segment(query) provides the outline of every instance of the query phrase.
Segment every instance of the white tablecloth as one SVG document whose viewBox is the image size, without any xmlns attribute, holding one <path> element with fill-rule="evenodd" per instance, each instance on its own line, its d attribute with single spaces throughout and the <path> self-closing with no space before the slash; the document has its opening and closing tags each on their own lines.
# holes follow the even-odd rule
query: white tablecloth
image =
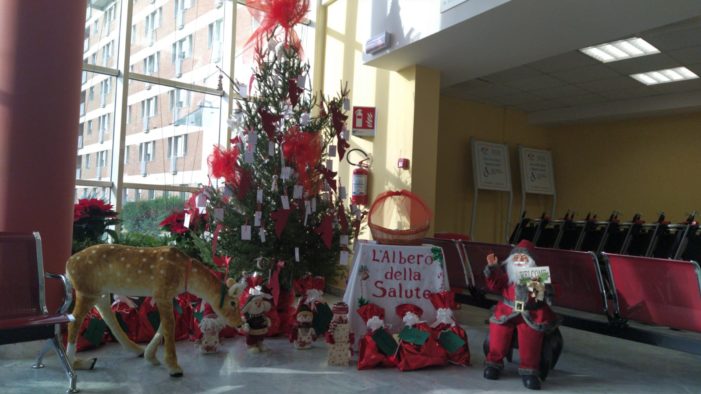
<svg viewBox="0 0 701 394">
<path fill-rule="evenodd" d="M 360 297 L 385 308 L 385 320 L 390 332 L 395 333 L 403 328 L 403 323 L 394 310 L 397 305 L 408 303 L 416 305 L 423 310 L 422 320 L 432 323 L 435 319 L 436 311 L 428 297 L 430 293 L 449 289 L 448 279 L 442 250 L 432 245 L 409 246 L 395 245 L 383 245 L 372 242 L 360 242 L 355 253 L 352 269 L 343 299 L 349 306 L 349 318 L 352 330 L 355 334 L 356 344 L 366 331 L 366 325 L 357 313 Z"/>
</svg>

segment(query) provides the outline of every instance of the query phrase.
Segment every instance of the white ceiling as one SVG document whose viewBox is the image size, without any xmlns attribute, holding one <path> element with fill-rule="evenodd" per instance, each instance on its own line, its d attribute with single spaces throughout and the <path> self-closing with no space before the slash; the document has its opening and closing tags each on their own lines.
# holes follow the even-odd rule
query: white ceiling
<svg viewBox="0 0 701 394">
<path fill-rule="evenodd" d="M 413 63 L 440 70 L 443 95 L 509 107 L 527 112 L 532 123 L 549 124 L 608 118 L 640 116 L 677 111 L 701 109 L 701 79 L 651 86 L 646 86 L 628 76 L 634 73 L 684 66 L 701 76 L 701 1 L 671 0 L 586 0 L 514 0 L 488 12 L 371 60 L 367 64 L 390 69 L 400 69 Z M 640 36 L 660 50 L 659 54 L 604 64 L 579 52 L 579 48 L 632 36 Z M 477 33 L 486 34 L 477 40 L 464 38 Z M 628 13 L 625 8 L 633 5 L 641 6 Z M 434 45 L 447 40 L 452 45 Z"/>
</svg>

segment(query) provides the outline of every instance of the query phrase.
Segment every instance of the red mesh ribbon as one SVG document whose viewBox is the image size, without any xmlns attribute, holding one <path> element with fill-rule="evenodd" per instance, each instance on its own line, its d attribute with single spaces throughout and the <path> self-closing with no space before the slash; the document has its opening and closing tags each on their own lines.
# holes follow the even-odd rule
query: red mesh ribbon
<svg viewBox="0 0 701 394">
<path fill-rule="evenodd" d="M 260 25 L 247 41 L 246 45 L 254 41 L 260 46 L 263 39 L 272 33 L 277 25 L 281 26 L 285 33 L 285 43 L 294 47 L 296 51 L 301 51 L 301 46 L 300 41 L 293 29 L 294 26 L 302 21 L 309 10 L 309 0 L 247 0 L 246 4 L 254 18 L 260 21 Z"/>
<path fill-rule="evenodd" d="M 283 152 L 286 160 L 289 160 L 295 163 L 300 183 L 305 186 L 306 191 L 313 190 L 311 181 L 307 169 L 315 169 L 320 161 L 321 155 L 321 148 L 320 134 L 318 133 L 299 131 L 297 127 L 292 127 L 285 137 L 283 148 Z"/>
<path fill-rule="evenodd" d="M 217 178 L 224 178 L 226 183 L 230 184 L 237 193 L 237 197 L 241 199 L 245 196 L 249 189 L 252 181 L 250 173 L 238 164 L 238 160 L 240 153 L 239 146 L 234 146 L 233 148 L 224 150 L 220 147 L 215 147 L 213 152 L 208 159 L 211 175 Z"/>
</svg>

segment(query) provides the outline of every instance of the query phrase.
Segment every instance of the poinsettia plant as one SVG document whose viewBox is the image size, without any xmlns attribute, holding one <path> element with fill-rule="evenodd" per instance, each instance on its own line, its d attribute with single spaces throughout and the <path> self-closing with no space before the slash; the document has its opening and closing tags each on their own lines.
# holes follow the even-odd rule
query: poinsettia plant
<svg viewBox="0 0 701 394">
<path fill-rule="evenodd" d="M 173 244 L 188 255 L 201 261 L 208 265 L 213 265 L 211 254 L 204 239 L 208 223 L 208 216 L 204 210 L 197 207 L 197 194 L 193 194 L 189 200 L 185 203 L 183 210 L 174 211 L 160 222 L 162 229 L 168 232 Z"/>
<path fill-rule="evenodd" d="M 72 250 L 73 254 L 89 246 L 106 242 L 108 234 L 113 240 L 117 240 L 117 235 L 114 230 L 109 228 L 120 222 L 117 212 L 113 210 L 113 206 L 100 199 L 93 198 L 91 199 L 80 199 L 74 206 L 73 241 Z"/>
</svg>

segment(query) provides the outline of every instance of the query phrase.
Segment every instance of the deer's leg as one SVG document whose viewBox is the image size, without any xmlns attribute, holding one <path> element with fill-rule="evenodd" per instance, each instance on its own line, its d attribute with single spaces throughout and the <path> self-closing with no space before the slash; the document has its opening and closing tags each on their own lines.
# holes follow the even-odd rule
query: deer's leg
<svg viewBox="0 0 701 394">
<path fill-rule="evenodd" d="M 162 331 L 163 323 L 162 325 L 162 321 L 157 331 L 152 339 L 146 347 L 144 355 L 145 359 L 153 365 L 160 365 L 160 363 L 156 356 L 157 350 L 161 343 L 163 338 Z M 159 313 L 160 315 L 160 308 Z"/>
<path fill-rule="evenodd" d="M 156 300 L 161 322 L 160 323 L 159 330 L 162 334 L 164 339 L 164 362 L 168 369 L 171 376 L 175 377 L 179 377 L 183 376 L 182 368 L 178 365 L 175 347 L 175 341 L 174 328 L 175 324 L 173 310 L 172 296 L 167 296 L 163 297 L 158 297 Z"/>
<path fill-rule="evenodd" d="M 86 359 L 76 359 L 76 348 L 78 333 L 80 327 L 84 319 L 88 313 L 95 304 L 99 296 L 87 295 L 77 291 L 76 292 L 76 299 L 73 314 L 75 320 L 69 323 L 68 326 L 67 347 L 66 354 L 68 360 L 72 365 L 74 369 L 93 369 L 97 360 L 96 358 Z"/>
<path fill-rule="evenodd" d="M 114 336 L 125 349 L 138 355 L 144 354 L 144 349 L 129 338 L 123 330 L 110 306 L 109 297 L 103 296 L 97 300 L 96 306 L 102 317 Z"/>
</svg>

